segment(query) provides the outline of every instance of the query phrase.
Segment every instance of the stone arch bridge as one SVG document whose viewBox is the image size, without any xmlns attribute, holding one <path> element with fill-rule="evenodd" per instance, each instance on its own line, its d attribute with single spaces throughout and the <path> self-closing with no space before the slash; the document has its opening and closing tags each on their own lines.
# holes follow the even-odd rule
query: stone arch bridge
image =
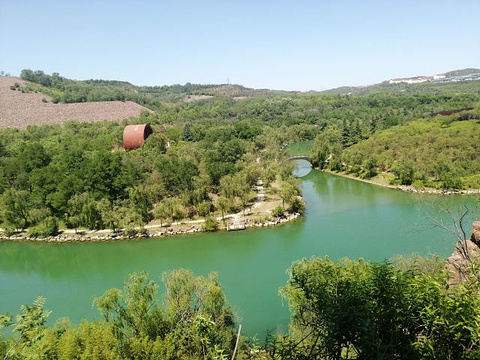
<svg viewBox="0 0 480 360">
<path fill-rule="evenodd" d="M 309 162 L 310 164 L 311 162 L 311 161 L 309 157 L 310 156 L 304 155 L 295 155 L 297 156 L 292 156 L 287 159 L 287 160 L 291 161 L 298 160 L 305 160 Z"/>
</svg>

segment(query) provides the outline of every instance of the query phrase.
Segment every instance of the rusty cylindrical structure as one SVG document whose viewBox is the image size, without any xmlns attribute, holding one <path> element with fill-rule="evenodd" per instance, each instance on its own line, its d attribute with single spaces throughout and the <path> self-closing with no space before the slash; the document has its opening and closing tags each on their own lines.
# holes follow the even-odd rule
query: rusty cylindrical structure
<svg viewBox="0 0 480 360">
<path fill-rule="evenodd" d="M 135 125 L 127 125 L 124 130 L 123 135 L 123 146 L 126 150 L 130 150 L 140 148 L 144 142 L 153 132 L 152 127 L 148 124 L 139 124 Z"/>
</svg>

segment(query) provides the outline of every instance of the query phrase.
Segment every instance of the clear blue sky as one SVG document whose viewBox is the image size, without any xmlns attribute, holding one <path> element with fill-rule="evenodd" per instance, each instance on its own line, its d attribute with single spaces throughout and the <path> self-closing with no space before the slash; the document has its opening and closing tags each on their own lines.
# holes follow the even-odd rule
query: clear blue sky
<svg viewBox="0 0 480 360">
<path fill-rule="evenodd" d="M 319 90 L 345 85 L 365 85 L 396 77 L 433 74 L 466 67 L 480 67 L 480 0 L 435 1 L 425 0 L 378 1 L 342 0 L 321 1 L 201 0 L 142 1 L 102 0 L 54 1 L 0 0 L 0 70 L 18 75 L 22 68 L 41 69 L 48 73 L 57 72 L 66 77 L 77 79 L 99 78 L 125 80 L 138 85 L 158 85 L 180 83 L 225 83 L 229 77 L 231 82 L 251 87 L 293 90 Z"/>
</svg>

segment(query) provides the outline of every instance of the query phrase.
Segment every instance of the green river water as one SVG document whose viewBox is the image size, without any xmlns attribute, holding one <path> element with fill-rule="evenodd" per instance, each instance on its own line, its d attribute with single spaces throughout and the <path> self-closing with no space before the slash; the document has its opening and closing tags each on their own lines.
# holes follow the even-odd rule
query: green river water
<svg viewBox="0 0 480 360">
<path fill-rule="evenodd" d="M 436 216 L 439 204 L 454 208 L 466 202 L 473 202 L 475 198 L 458 196 L 443 197 L 432 195 L 409 194 L 319 172 L 314 170 L 309 173 L 304 163 L 300 162 L 299 173 L 308 173 L 301 181 L 307 208 L 304 218 L 281 227 L 178 237 L 115 242 L 71 244 L 0 243 L 0 312 L 17 313 L 21 303 L 30 303 L 39 295 L 47 296 L 46 308 L 53 310 L 52 321 L 61 317 L 69 317 L 75 324 L 82 318 L 90 319 L 99 316 L 97 310 L 92 307 L 92 299 L 112 287 L 121 287 L 128 274 L 136 271 L 147 270 L 158 283 L 163 272 L 183 267 L 191 269 L 197 274 L 205 275 L 212 271 L 218 272 L 220 281 L 224 287 L 227 297 L 237 313 L 245 334 L 262 338 L 266 330 L 285 330 L 289 321 L 288 307 L 278 295 L 278 290 L 287 280 L 286 270 L 294 260 L 307 257 L 328 255 L 332 260 L 347 257 L 355 259 L 362 257 L 371 260 L 380 260 L 399 254 L 419 253 L 424 255 L 435 254 L 447 257 L 452 251 L 454 241 L 443 231 L 436 229 L 424 230 L 432 226 L 427 216 Z"/>
</svg>

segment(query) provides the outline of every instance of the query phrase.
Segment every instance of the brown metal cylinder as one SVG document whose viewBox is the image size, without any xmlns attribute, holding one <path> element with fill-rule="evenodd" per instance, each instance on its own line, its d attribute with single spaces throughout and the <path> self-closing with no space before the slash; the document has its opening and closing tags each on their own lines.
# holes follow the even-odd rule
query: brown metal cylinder
<svg viewBox="0 0 480 360">
<path fill-rule="evenodd" d="M 149 124 L 138 124 L 136 125 L 127 125 L 124 130 L 123 135 L 123 146 L 126 150 L 130 150 L 140 148 L 143 144 L 146 139 L 153 133 L 153 131 Z"/>
</svg>

